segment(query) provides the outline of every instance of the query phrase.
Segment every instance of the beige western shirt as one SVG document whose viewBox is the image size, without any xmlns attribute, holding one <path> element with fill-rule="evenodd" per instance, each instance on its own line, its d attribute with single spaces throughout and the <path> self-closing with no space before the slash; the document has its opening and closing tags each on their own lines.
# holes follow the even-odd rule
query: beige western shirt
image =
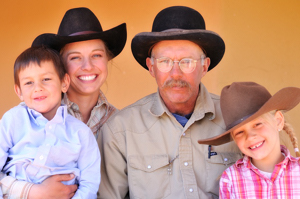
<svg viewBox="0 0 300 199">
<path fill-rule="evenodd" d="M 224 132 L 225 126 L 222 118 L 220 109 L 219 96 L 209 93 L 201 83 L 200 92 L 193 113 L 184 128 L 168 110 L 162 101 L 158 93 L 152 94 L 123 109 L 108 120 L 103 126 L 100 131 L 98 142 L 102 156 L 101 174 L 102 176 L 99 192 L 100 194 L 99 198 L 112 199 L 124 198 L 129 190 L 130 198 L 139 199 L 154 199 L 159 198 L 172 199 L 177 198 L 200 199 L 208 199 L 218 198 L 219 186 L 219 178 L 224 170 L 242 157 L 240 152 L 234 142 L 228 143 L 221 146 L 211 148 L 211 152 L 217 152 L 208 159 L 208 146 L 197 144 L 198 140 L 218 135 Z"/>
</svg>

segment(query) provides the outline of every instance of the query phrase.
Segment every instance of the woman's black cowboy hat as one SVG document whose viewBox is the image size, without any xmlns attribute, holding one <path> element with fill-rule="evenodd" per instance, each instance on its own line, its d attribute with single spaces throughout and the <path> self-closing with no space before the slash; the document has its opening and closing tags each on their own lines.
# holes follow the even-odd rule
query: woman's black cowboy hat
<svg viewBox="0 0 300 199">
<path fill-rule="evenodd" d="M 124 23 L 109 30 L 103 31 L 101 25 L 99 21 L 93 12 L 87 8 L 82 7 L 80 8 L 74 8 L 67 11 L 64 16 L 59 27 L 57 34 L 46 33 L 40 35 L 33 41 L 32 46 L 37 46 L 44 45 L 59 51 L 63 48 L 66 44 L 75 42 L 96 39 L 100 39 L 105 42 L 108 49 L 112 52 L 113 56 L 112 58 L 118 55 L 123 49 L 125 45 L 127 37 L 126 24 Z"/>
<path fill-rule="evenodd" d="M 148 69 L 146 65 L 146 58 L 150 56 L 151 50 L 155 43 L 165 40 L 188 40 L 193 42 L 199 45 L 203 49 L 206 54 L 211 60 L 210 66 L 208 70 L 210 70 L 216 66 L 219 63 L 223 56 L 225 51 L 225 44 L 223 40 L 219 35 L 214 32 L 205 29 L 205 22 L 203 18 L 199 12 L 195 10 L 188 7 L 180 6 L 172 6 L 174 7 L 169 7 L 159 12 L 154 20 L 152 28 L 152 32 L 143 32 L 136 35 L 132 40 L 131 47 L 133 55 L 139 64 L 143 66 L 146 69 Z"/>
</svg>

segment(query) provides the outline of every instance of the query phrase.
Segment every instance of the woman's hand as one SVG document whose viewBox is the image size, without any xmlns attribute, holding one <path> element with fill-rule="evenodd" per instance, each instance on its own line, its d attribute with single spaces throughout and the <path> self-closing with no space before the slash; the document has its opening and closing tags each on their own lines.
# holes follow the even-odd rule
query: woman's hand
<svg viewBox="0 0 300 199">
<path fill-rule="evenodd" d="M 59 175 L 55 175 L 48 178 L 41 183 L 43 184 L 36 184 L 32 186 L 29 192 L 28 199 L 69 199 L 74 196 L 75 193 L 77 189 L 77 185 L 65 185 L 60 181 L 68 181 L 74 178 L 74 174 L 61 174 Z"/>
</svg>

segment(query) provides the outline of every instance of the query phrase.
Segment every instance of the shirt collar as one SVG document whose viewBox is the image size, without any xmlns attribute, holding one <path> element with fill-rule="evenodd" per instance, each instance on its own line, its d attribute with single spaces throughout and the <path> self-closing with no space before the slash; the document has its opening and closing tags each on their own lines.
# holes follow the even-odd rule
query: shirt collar
<svg viewBox="0 0 300 199">
<path fill-rule="evenodd" d="M 29 116 L 36 125 L 40 126 L 44 125 L 48 122 L 50 122 L 39 112 L 35 111 L 35 110 L 30 108 L 23 102 L 22 101 L 21 105 L 26 107 L 27 111 L 29 115 Z M 51 122 L 58 123 L 65 123 L 66 118 L 68 114 L 67 110 L 67 106 L 63 105 L 60 105 L 57 110 L 55 115 L 51 121 Z"/>
<path fill-rule="evenodd" d="M 282 152 L 285 156 L 285 159 L 281 162 L 276 165 L 287 165 L 289 161 L 297 161 L 300 159 L 298 158 L 292 157 L 290 154 L 289 150 L 283 145 L 280 146 L 281 150 L 281 154 Z M 248 169 L 252 167 L 251 162 L 251 158 L 248 156 L 244 156 L 244 158 L 239 160 L 235 163 L 238 168 L 242 167 L 247 168 L 248 168 Z"/>
<path fill-rule="evenodd" d="M 109 104 L 105 96 L 101 90 L 99 90 L 99 95 L 96 106 L 93 108 L 97 108 L 102 106 L 103 104 L 106 108 L 106 112 L 108 112 L 109 106 Z M 67 108 L 70 109 L 71 109 L 75 112 L 80 112 L 79 109 L 78 105 L 75 103 L 69 100 L 67 94 L 64 94 L 64 96 L 62 102 L 63 104 L 67 105 Z"/>
<path fill-rule="evenodd" d="M 200 91 L 198 95 L 195 107 L 193 113 L 193 117 L 195 117 L 195 120 L 199 120 L 203 118 L 207 112 L 210 116 L 210 120 L 214 119 L 215 117 L 215 109 L 213 100 L 211 98 L 210 94 L 207 90 L 205 86 L 201 83 L 200 86 Z M 167 108 L 159 94 L 159 91 L 157 91 L 156 95 L 153 96 L 154 100 L 154 101 L 149 111 L 153 115 L 158 117 L 162 115 L 163 113 L 167 113 L 168 115 L 172 115 Z"/>
</svg>

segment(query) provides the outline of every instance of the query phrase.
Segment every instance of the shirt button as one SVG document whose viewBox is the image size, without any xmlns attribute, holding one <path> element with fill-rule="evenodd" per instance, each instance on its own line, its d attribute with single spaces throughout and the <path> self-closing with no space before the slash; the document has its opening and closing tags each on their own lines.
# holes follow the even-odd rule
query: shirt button
<svg viewBox="0 0 300 199">
<path fill-rule="evenodd" d="M 229 160 L 226 158 L 224 158 L 224 161 L 227 162 Z"/>
<path fill-rule="evenodd" d="M 188 166 L 188 162 L 185 162 L 184 165 L 187 166 Z"/>
<path fill-rule="evenodd" d="M 187 134 L 183 133 L 183 137 L 184 136 Z"/>
<path fill-rule="evenodd" d="M 49 129 L 52 129 L 52 126 L 50 124 Z"/>
<path fill-rule="evenodd" d="M 148 165 L 147 168 L 150 169 L 152 168 L 151 165 Z"/>
<path fill-rule="evenodd" d="M 192 194 L 193 190 L 192 187 L 191 189 L 190 187 L 189 192 L 191 192 Z"/>
<path fill-rule="evenodd" d="M 38 158 L 41 160 L 45 159 L 44 158 L 44 156 L 42 155 Z"/>
</svg>

